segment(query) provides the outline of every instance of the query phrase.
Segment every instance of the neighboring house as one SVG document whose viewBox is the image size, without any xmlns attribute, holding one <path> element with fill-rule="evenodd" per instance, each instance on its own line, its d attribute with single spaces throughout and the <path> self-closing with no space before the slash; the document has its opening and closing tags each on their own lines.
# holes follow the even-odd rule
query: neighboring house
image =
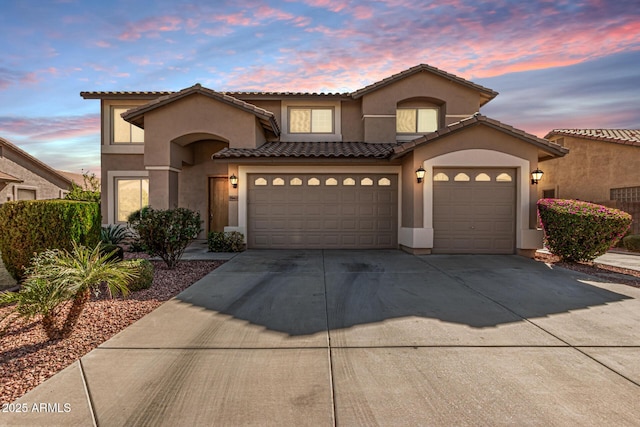
<svg viewBox="0 0 640 427">
<path fill-rule="evenodd" d="M 71 188 L 72 183 L 71 179 L 30 155 L 5 139 L 0 138 L 0 204 L 8 201 L 19 200 L 52 199 L 62 198 Z"/>
<path fill-rule="evenodd" d="M 101 99 L 102 214 L 107 223 L 125 222 L 128 214 L 146 204 L 162 209 L 180 206 L 199 211 L 205 220 L 205 232 L 216 230 L 239 231 L 245 234 L 248 248 L 401 248 L 416 253 L 518 253 L 529 255 L 543 244 L 541 233 L 536 227 L 537 187 L 531 183 L 530 172 L 537 169 L 539 160 L 563 156 L 567 149 L 479 114 L 479 108 L 498 95 L 495 91 L 427 65 L 419 65 L 350 93 L 246 92 L 219 92 L 197 85 L 175 92 L 81 92 L 83 99 Z M 416 173 L 423 169 L 426 174 L 419 184 Z"/>
<path fill-rule="evenodd" d="M 635 217 L 640 216 L 640 130 L 626 129 L 554 129 L 544 137 L 569 149 L 571 153 L 566 157 L 541 162 L 541 168 L 545 174 L 539 186 L 539 196 L 547 198 L 559 198 L 576 199 L 604 204 L 628 211 Z M 634 225 L 634 233 L 640 232 L 639 223 L 636 218 Z"/>
</svg>

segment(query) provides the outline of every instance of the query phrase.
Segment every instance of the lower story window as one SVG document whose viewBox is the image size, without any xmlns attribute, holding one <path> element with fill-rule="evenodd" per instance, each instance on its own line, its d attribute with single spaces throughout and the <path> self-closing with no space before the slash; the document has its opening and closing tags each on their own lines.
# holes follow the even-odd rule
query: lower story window
<svg viewBox="0 0 640 427">
<path fill-rule="evenodd" d="M 148 205 L 149 197 L 149 182 L 148 178 L 116 178 L 116 204 L 115 209 L 117 222 L 126 222 L 129 215 L 134 212 Z"/>
<path fill-rule="evenodd" d="M 28 189 L 20 188 L 17 191 L 17 200 L 36 200 L 36 190 L 32 189 Z"/>
</svg>

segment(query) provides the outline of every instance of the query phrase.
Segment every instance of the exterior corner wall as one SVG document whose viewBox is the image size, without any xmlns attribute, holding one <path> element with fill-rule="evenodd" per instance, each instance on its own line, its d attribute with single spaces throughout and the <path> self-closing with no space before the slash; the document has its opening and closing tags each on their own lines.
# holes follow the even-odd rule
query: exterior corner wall
<svg viewBox="0 0 640 427">
<path fill-rule="evenodd" d="M 360 100 L 354 100 L 350 101 L 342 101 L 341 114 L 342 112 L 342 140 L 346 142 L 357 141 L 369 141 L 365 139 L 364 130 L 364 121 L 362 113 L 362 108 Z"/>
<path fill-rule="evenodd" d="M 610 189 L 640 186 L 640 147 L 573 137 L 564 136 L 564 146 L 571 151 L 563 157 L 544 161 L 540 163 L 540 168 L 544 173 L 543 177 L 538 186 L 538 196 L 542 198 L 543 190 L 555 190 L 555 198 L 576 199 L 593 202 L 602 202 L 610 199 Z"/>
</svg>

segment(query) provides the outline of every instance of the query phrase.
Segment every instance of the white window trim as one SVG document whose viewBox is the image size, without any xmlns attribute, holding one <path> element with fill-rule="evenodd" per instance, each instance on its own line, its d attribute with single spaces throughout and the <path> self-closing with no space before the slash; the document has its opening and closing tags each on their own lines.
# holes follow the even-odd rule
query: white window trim
<svg viewBox="0 0 640 427">
<path fill-rule="evenodd" d="M 396 110 L 415 110 L 417 115 L 416 120 L 416 127 L 418 127 L 418 115 L 417 110 L 436 110 L 436 130 L 429 132 L 397 132 L 397 121 L 396 124 L 396 129 L 397 141 L 409 141 L 414 139 L 422 135 L 428 134 L 437 131 L 440 127 L 440 117 L 441 109 L 438 107 L 397 107 Z"/>
<path fill-rule="evenodd" d="M 134 108 L 148 103 L 148 100 L 128 100 L 124 102 L 121 100 L 103 100 L 101 111 L 102 118 L 101 127 L 102 138 L 101 145 L 101 154 L 144 154 L 144 143 L 113 144 L 113 131 L 112 114 L 113 108 L 124 107 Z"/>
<path fill-rule="evenodd" d="M 107 178 L 108 179 L 107 186 L 107 224 L 116 224 L 115 211 L 115 196 L 116 178 L 148 178 L 150 172 L 146 171 L 119 171 L 107 171 Z"/>
<path fill-rule="evenodd" d="M 281 110 L 282 132 L 280 137 L 280 141 L 285 142 L 338 142 L 342 141 L 341 124 L 341 101 L 326 101 L 319 103 L 311 101 L 299 100 L 301 101 L 283 101 L 281 105 Z M 334 112 L 334 124 L 333 122 L 334 133 L 289 133 L 288 113 L 290 107 L 299 108 L 332 108 Z"/>
<path fill-rule="evenodd" d="M 121 109 L 130 110 L 137 107 L 136 105 L 120 104 L 112 104 L 109 106 L 110 132 L 109 145 L 114 146 L 144 146 L 144 142 L 122 142 L 116 143 L 114 139 L 115 131 L 115 109 Z M 136 125 L 124 121 L 132 127 Z"/>
</svg>

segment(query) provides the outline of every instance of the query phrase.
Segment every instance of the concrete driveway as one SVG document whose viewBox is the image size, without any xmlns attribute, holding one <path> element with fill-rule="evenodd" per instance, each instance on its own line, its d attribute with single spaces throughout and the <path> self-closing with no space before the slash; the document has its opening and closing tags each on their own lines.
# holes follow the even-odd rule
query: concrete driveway
<svg viewBox="0 0 640 427">
<path fill-rule="evenodd" d="M 413 256 L 397 251 L 317 251 L 249 251 L 241 254 L 18 401 L 22 403 L 60 403 L 59 413 L 0 414 L 0 424 L 91 425 L 94 416 L 99 426 L 166 425 L 474 425 L 639 425 L 640 411 L 640 290 L 513 256 Z"/>
</svg>

